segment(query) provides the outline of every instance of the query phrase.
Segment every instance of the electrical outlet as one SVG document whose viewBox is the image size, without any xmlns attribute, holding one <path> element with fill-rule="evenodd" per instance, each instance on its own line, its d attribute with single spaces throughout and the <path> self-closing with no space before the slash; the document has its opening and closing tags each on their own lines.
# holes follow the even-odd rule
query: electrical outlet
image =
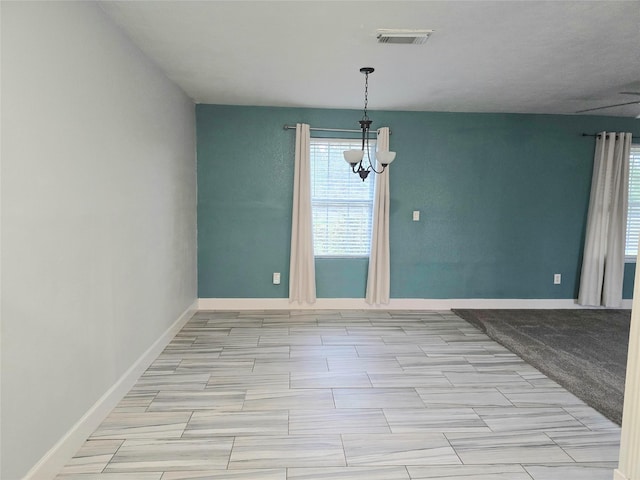
<svg viewBox="0 0 640 480">
<path fill-rule="evenodd" d="M 420 219 L 420 211 L 416 211 L 418 210 L 414 211 L 413 212 L 413 221 L 419 221 Z"/>
<path fill-rule="evenodd" d="M 280 284 L 280 273 L 278 272 L 274 272 L 273 275 L 273 284 L 278 285 Z"/>
<path fill-rule="evenodd" d="M 558 274 L 554 274 L 554 284 L 558 285 L 561 284 L 561 274 L 557 273 Z"/>
</svg>

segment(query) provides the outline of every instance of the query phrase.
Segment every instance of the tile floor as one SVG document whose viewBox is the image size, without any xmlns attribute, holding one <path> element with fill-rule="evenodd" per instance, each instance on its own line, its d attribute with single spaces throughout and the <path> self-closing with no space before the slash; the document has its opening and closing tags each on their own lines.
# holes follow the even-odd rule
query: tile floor
<svg viewBox="0 0 640 480">
<path fill-rule="evenodd" d="M 332 311 L 264 312 L 197 312 L 62 471 L 57 480 L 175 480 L 198 479 L 273 480 L 398 480 L 402 479 L 477 480 L 610 480 L 618 458 L 620 428 L 451 312 L 372 312 Z"/>
</svg>

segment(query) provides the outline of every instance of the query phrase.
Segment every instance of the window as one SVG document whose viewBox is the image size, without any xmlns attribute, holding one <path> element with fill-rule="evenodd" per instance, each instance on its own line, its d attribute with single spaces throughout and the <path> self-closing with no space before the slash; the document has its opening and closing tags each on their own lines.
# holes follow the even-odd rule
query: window
<svg viewBox="0 0 640 480">
<path fill-rule="evenodd" d="M 361 148 L 361 140 L 312 138 L 310 144 L 312 209 L 313 219 L 314 253 L 316 257 L 369 257 L 372 223 L 375 174 L 370 174 L 364 183 L 358 175 L 353 174 L 343 155 L 344 150 Z M 375 153 L 375 141 L 369 141 L 371 154 Z"/>
<path fill-rule="evenodd" d="M 638 241 L 640 234 L 640 144 L 633 144 L 631 147 L 630 157 L 628 210 L 625 249 L 625 256 L 627 260 L 635 262 L 638 251 Z"/>
</svg>

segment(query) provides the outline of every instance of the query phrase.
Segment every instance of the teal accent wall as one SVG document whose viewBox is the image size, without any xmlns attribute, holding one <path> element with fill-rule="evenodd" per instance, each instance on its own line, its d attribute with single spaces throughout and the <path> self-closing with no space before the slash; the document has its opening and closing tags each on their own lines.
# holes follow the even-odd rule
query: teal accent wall
<svg viewBox="0 0 640 480">
<path fill-rule="evenodd" d="M 390 172 L 391 207 L 390 224 L 392 298 L 480 298 L 569 299 L 577 296 L 589 194 L 595 138 L 581 136 L 581 132 L 628 131 L 640 136 L 640 120 L 617 117 L 372 111 L 373 127 L 389 126 L 392 130 L 391 149 L 398 153 Z M 284 124 L 309 123 L 312 127 L 357 128 L 361 112 L 347 110 L 201 105 L 196 106 L 198 166 L 198 250 L 199 298 L 287 298 L 295 131 L 282 129 Z M 357 298 L 365 296 L 367 259 L 318 259 L 315 266 L 318 298 Z M 632 298 L 635 264 L 625 267 L 625 298 Z M 272 272 L 282 272 L 282 285 L 271 284 Z M 412 222 L 412 210 L 421 210 L 421 222 Z M 553 285 L 553 273 L 562 273 L 562 285 Z"/>
<path fill-rule="evenodd" d="M 623 295 L 623 299 L 629 299 L 633 298 L 634 281 L 636 266 L 634 262 L 625 264 L 624 272 Z"/>
</svg>

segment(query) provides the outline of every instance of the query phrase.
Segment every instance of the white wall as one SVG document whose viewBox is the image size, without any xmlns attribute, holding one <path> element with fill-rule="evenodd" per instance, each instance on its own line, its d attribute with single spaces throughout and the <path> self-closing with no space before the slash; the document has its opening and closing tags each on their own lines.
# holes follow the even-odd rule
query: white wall
<svg viewBox="0 0 640 480">
<path fill-rule="evenodd" d="M 51 448 L 196 299 L 196 186 L 194 106 L 191 101 L 154 66 L 114 25 L 94 2 L 1 2 L 2 79 L 1 249 L 1 358 L 2 374 L 1 409 L 2 456 L 1 479 L 12 480 L 21 477 Z"/>
</svg>

